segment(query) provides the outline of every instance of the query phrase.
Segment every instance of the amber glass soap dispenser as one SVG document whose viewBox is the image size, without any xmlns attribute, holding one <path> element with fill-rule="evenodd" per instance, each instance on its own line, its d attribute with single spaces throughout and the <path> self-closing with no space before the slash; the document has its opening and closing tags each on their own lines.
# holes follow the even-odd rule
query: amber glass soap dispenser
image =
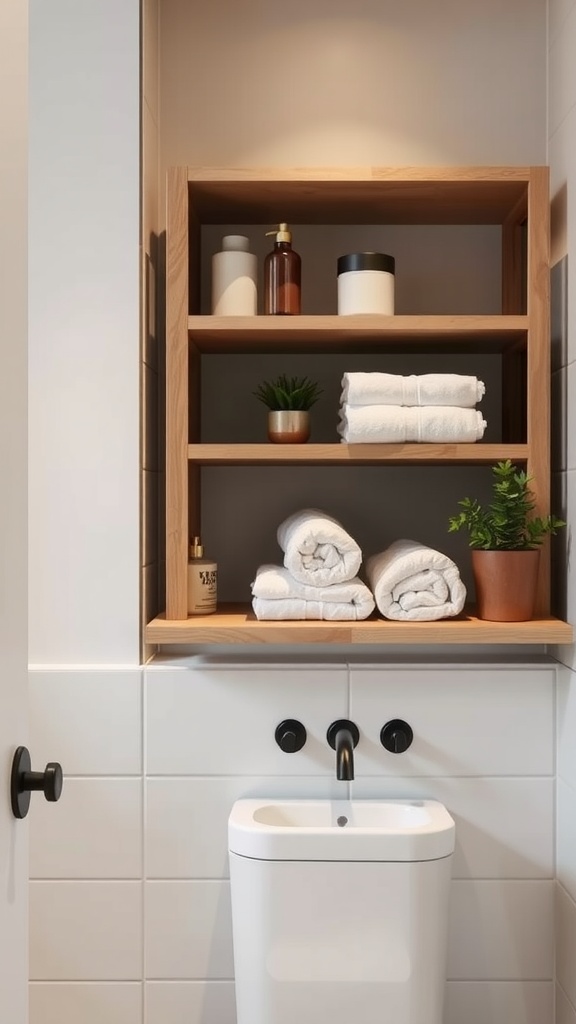
<svg viewBox="0 0 576 1024">
<path fill-rule="evenodd" d="M 187 569 L 187 586 L 188 614 L 193 615 L 210 614 L 217 611 L 217 564 L 211 560 L 203 557 L 203 547 L 200 543 L 200 537 L 195 537 L 190 547 L 190 557 Z"/>
<path fill-rule="evenodd" d="M 292 235 L 286 223 L 280 223 L 278 229 L 265 233 L 275 236 L 274 248 L 266 257 L 264 267 L 264 286 L 265 314 L 299 315 L 301 311 L 301 258 L 292 248 Z"/>
</svg>

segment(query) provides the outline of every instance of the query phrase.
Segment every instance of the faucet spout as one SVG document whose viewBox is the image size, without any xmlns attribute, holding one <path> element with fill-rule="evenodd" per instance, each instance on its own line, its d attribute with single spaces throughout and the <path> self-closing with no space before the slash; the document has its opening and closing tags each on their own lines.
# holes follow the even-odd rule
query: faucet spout
<svg viewBox="0 0 576 1024">
<path fill-rule="evenodd" d="M 333 722 L 327 730 L 327 741 L 331 748 L 336 751 L 336 771 L 337 779 L 341 781 L 354 781 L 354 748 L 359 742 L 359 732 L 357 726 L 351 721 L 342 719 Z"/>
<path fill-rule="evenodd" d="M 352 734 L 350 730 L 342 727 L 337 733 L 335 738 L 336 750 L 337 779 L 343 781 L 350 781 L 354 780 L 354 746 Z"/>
</svg>

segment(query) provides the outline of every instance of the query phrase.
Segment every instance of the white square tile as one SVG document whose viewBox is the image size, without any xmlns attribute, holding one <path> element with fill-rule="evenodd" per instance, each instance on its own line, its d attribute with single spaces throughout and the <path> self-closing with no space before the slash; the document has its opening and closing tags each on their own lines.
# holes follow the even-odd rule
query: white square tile
<svg viewBox="0 0 576 1024">
<path fill-rule="evenodd" d="M 556 888 L 556 978 L 571 1003 L 576 1007 L 576 904 L 563 887 L 557 883 Z"/>
<path fill-rule="evenodd" d="M 133 775 L 141 772 L 141 670 L 55 670 L 31 671 L 29 689 L 30 713 L 30 749 L 33 767 L 45 765 L 49 761 L 60 761 L 65 775 Z"/>
<path fill-rule="evenodd" d="M 502 668 L 489 665 L 481 668 L 450 666 L 431 669 L 410 667 L 376 668 L 352 667 L 350 671 L 350 718 L 357 723 L 361 736 L 354 756 L 357 776 L 381 774 L 399 776 L 458 775 L 539 775 L 553 773 L 553 704 L 555 669 L 543 667 Z M 387 721 L 398 718 L 405 720 L 413 729 L 414 739 L 410 749 L 399 755 L 387 751 L 380 742 L 380 730 Z"/>
<path fill-rule="evenodd" d="M 445 1006 L 445 1024 L 553 1024 L 553 982 L 512 982 L 457 982 L 447 982 Z"/>
<path fill-rule="evenodd" d="M 572 1005 L 561 987 L 557 984 L 556 989 L 556 1019 L 555 1024 L 576 1024 L 576 1007 Z"/>
<path fill-rule="evenodd" d="M 553 878 L 554 872 L 554 779 L 470 778 L 372 778 L 359 779 L 351 785 L 352 797 L 367 799 L 386 798 L 437 799 L 446 806 L 456 823 L 456 845 L 452 868 L 452 878 Z"/>
<path fill-rule="evenodd" d="M 35 805 L 30 816 L 30 878 L 74 879 L 140 878 L 142 870 L 142 783 L 140 779 L 73 779 L 65 779 L 61 799 L 54 804 L 33 796 Z"/>
<path fill-rule="evenodd" d="M 257 775 L 325 775 L 335 772 L 335 757 L 326 740 L 326 731 L 333 720 L 347 717 L 347 670 L 338 666 L 285 668 L 276 666 L 258 666 L 234 668 L 149 668 L 145 669 L 147 709 L 148 774 Z M 297 754 L 286 754 L 276 744 L 274 736 L 277 725 L 285 718 L 300 719 L 308 733 L 306 745 Z"/>
<path fill-rule="evenodd" d="M 453 881 L 450 902 L 450 921 L 447 977 L 451 980 L 551 980 L 553 973 L 554 927 L 553 918 L 553 881 Z"/>
<path fill-rule="evenodd" d="M 29 1024 L 104 1024 L 142 1024 L 142 984 L 134 982 L 116 983 L 84 983 L 32 982 L 29 987 Z"/>
<path fill-rule="evenodd" d="M 557 783 L 557 877 L 574 901 L 576 898 L 576 790 L 559 779 Z"/>
<path fill-rule="evenodd" d="M 234 976 L 229 882 L 197 881 L 193 882 L 146 882 L 146 979 L 198 979 L 230 979 Z"/>
<path fill-rule="evenodd" d="M 252 797 L 294 797 L 335 799 L 342 796 L 342 783 L 327 777 L 255 777 L 236 778 L 148 779 L 147 785 L 146 872 L 148 878 L 227 878 L 229 874 L 227 829 L 228 819 L 232 806 L 237 799 Z"/>
<path fill-rule="evenodd" d="M 30 886 L 30 976 L 32 980 L 70 981 L 117 980 L 141 980 L 142 964 L 142 883 L 133 882 L 31 881 Z"/>
<path fill-rule="evenodd" d="M 146 984 L 146 1005 L 147 1013 L 146 1024 L 236 1024 L 235 987 L 233 981 L 212 982 L 150 982 Z"/>
<path fill-rule="evenodd" d="M 557 769 L 558 777 L 576 789 L 576 745 L 573 740 L 576 733 L 576 673 L 569 668 L 563 666 L 558 669 L 557 702 Z"/>
</svg>

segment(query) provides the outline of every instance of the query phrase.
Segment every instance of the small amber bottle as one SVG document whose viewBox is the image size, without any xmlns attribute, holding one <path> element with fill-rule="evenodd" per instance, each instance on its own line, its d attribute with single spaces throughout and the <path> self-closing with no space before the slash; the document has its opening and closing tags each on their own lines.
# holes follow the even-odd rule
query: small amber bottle
<svg viewBox="0 0 576 1024">
<path fill-rule="evenodd" d="M 274 249 L 265 257 L 264 272 L 264 297 L 266 314 L 291 315 L 299 315 L 301 311 L 301 258 L 292 248 L 292 236 L 287 223 L 280 223 L 279 229 L 265 233 L 275 236 Z"/>
<path fill-rule="evenodd" d="M 211 560 L 203 557 L 203 548 L 198 537 L 194 537 L 193 542 L 190 547 L 190 557 L 187 569 L 187 598 L 188 602 L 187 609 L 189 615 L 210 614 L 217 611 L 217 564 Z"/>
</svg>

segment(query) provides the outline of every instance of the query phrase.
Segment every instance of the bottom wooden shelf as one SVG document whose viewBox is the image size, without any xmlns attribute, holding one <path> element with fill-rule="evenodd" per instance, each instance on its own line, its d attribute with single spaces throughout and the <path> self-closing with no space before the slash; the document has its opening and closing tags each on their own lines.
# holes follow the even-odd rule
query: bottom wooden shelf
<svg viewBox="0 0 576 1024">
<path fill-rule="evenodd" d="M 152 644 L 340 644 L 344 645 L 389 644 L 565 644 L 573 642 L 573 630 L 569 624 L 553 617 L 539 618 L 524 622 L 503 623 L 480 620 L 471 612 L 455 618 L 431 622 L 395 622 L 375 616 L 360 622 L 288 621 L 257 621 L 249 605 L 221 605 L 214 615 L 189 617 L 185 620 L 167 620 L 162 614 L 146 625 L 145 641 Z"/>
</svg>

